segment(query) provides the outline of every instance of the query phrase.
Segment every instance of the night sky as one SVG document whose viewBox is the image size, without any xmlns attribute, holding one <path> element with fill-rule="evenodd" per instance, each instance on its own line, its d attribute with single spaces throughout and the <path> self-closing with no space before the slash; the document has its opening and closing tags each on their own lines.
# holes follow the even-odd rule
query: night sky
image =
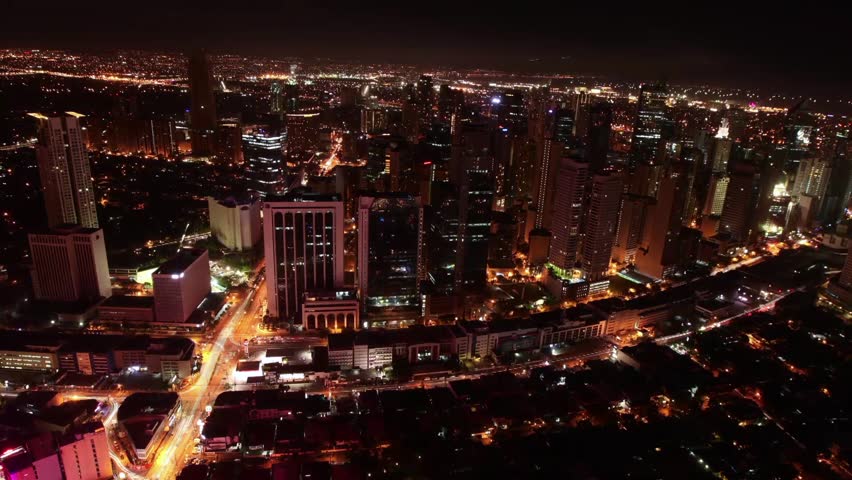
<svg viewBox="0 0 852 480">
<path fill-rule="evenodd" d="M 677 82 L 702 82 L 724 86 L 764 86 L 791 93 L 822 95 L 847 95 L 852 87 L 849 23 L 847 13 L 817 6 L 817 2 L 789 5 L 775 2 L 768 7 L 748 7 L 732 2 L 683 2 L 679 8 L 624 8 L 613 2 L 532 2 L 469 2 L 459 1 L 335 2 L 231 1 L 225 2 L 100 1 L 31 1 L 7 0 L 0 16 L 0 45 L 15 47 L 107 49 L 114 48 L 139 48 L 181 51 L 200 45 L 212 52 L 327 57 L 340 60 L 397 62 L 410 64 L 496 67 L 524 71 L 599 74 L 622 80 L 649 81 L 663 78 Z"/>
</svg>

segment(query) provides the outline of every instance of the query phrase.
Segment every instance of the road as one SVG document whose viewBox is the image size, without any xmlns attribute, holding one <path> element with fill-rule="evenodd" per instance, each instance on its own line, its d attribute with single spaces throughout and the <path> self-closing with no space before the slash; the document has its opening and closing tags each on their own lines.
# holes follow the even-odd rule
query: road
<svg viewBox="0 0 852 480">
<path fill-rule="evenodd" d="M 203 365 L 194 384 L 180 393 L 183 406 L 183 413 L 160 448 L 145 478 L 156 480 L 169 480 L 175 478 L 195 444 L 194 440 L 199 434 L 199 422 L 206 406 L 214 401 L 217 395 L 226 389 L 229 375 L 238 359 L 239 343 L 232 342 L 233 338 L 255 331 L 258 320 L 256 314 L 266 295 L 265 285 L 262 281 L 256 288 L 252 289 L 223 326 L 205 354 Z"/>
<path fill-rule="evenodd" d="M 662 337 L 655 338 L 655 342 L 660 345 L 665 345 L 682 339 L 689 336 L 708 330 L 724 326 L 739 318 L 746 316 L 758 311 L 774 309 L 775 304 L 792 293 L 792 291 L 779 296 L 773 300 L 769 302 L 755 306 L 742 312 L 706 325 L 697 330 L 690 330 Z"/>
</svg>

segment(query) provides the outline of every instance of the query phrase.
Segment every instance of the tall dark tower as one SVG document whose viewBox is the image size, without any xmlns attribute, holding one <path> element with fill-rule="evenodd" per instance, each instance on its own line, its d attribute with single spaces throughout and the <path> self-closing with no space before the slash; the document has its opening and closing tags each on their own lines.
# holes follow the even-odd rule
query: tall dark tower
<svg viewBox="0 0 852 480">
<path fill-rule="evenodd" d="M 206 54 L 203 50 L 196 50 L 189 59 L 189 79 L 191 99 L 190 121 L 192 146 L 192 155 L 197 156 L 211 156 L 214 152 L 215 132 L 217 121 L 212 76 L 209 61 Z"/>
<path fill-rule="evenodd" d="M 607 166 L 607 155 L 609 150 L 612 120 L 612 110 L 610 105 L 605 102 L 599 102 L 592 105 L 589 109 L 589 116 L 587 138 L 587 159 L 593 172 L 598 173 Z"/>
</svg>

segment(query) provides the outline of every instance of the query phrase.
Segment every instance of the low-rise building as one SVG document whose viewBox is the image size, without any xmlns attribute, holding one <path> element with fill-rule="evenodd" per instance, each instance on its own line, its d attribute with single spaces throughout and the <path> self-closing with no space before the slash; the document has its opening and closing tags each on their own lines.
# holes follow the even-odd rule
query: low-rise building
<svg viewBox="0 0 852 480">
<path fill-rule="evenodd" d="M 117 415 L 118 425 L 125 431 L 133 449 L 136 458 L 142 462 L 152 458 L 162 442 L 169 428 L 173 425 L 181 410 L 181 404 L 178 394 L 173 392 L 164 393 L 142 392 L 136 392 L 125 398 L 118 410 Z"/>
</svg>

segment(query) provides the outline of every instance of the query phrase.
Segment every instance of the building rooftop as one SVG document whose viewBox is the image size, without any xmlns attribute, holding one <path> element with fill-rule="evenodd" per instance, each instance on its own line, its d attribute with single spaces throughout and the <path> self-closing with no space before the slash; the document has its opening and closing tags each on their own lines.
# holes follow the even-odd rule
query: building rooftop
<svg viewBox="0 0 852 480">
<path fill-rule="evenodd" d="M 207 252 L 205 249 L 195 248 L 190 249 L 182 249 L 173 257 L 161 265 L 152 275 L 169 275 L 182 273 Z"/>
<path fill-rule="evenodd" d="M 165 416 L 176 406 L 179 400 L 179 395 L 174 392 L 137 392 L 128 396 L 121 404 L 117 413 L 117 417 L 119 421 L 129 420 L 137 416 Z"/>
<path fill-rule="evenodd" d="M 154 296 L 115 295 L 113 295 L 100 304 L 100 308 L 129 308 L 150 309 L 154 308 Z"/>
</svg>

